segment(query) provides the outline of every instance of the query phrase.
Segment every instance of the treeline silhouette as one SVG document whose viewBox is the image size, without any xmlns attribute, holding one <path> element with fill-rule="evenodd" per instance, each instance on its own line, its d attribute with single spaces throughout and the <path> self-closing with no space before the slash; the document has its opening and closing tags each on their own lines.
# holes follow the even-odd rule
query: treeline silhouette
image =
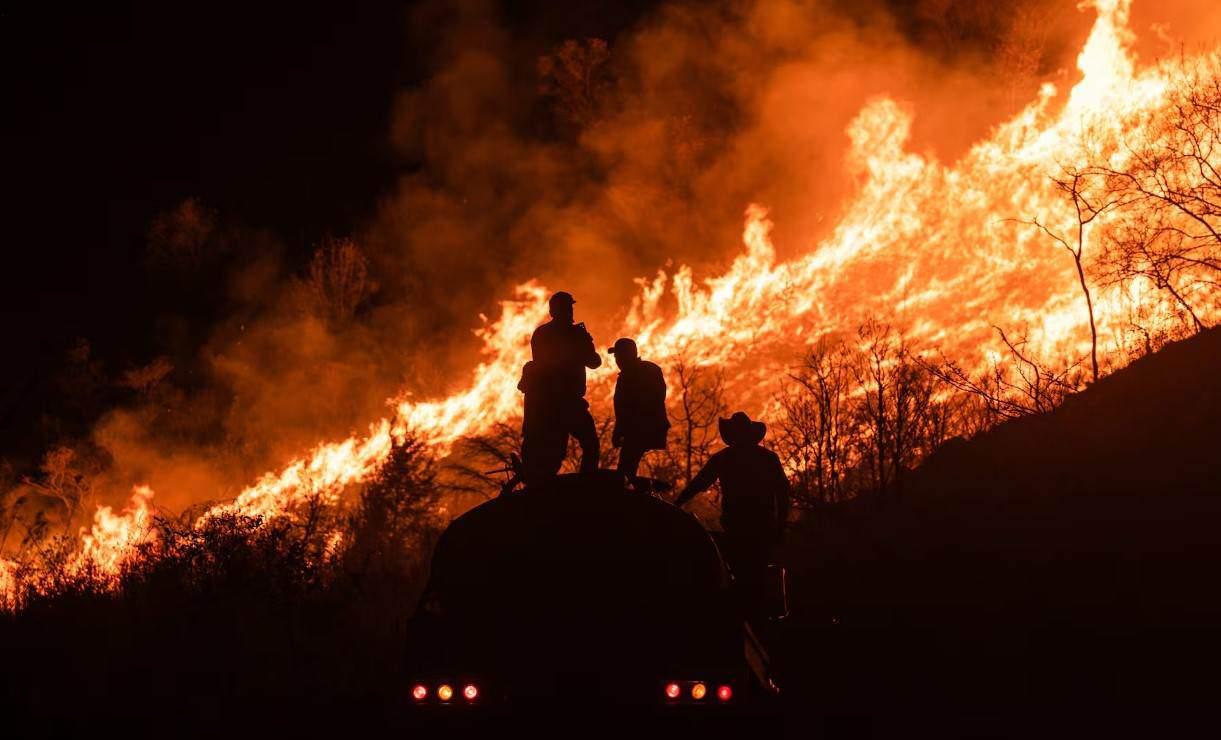
<svg viewBox="0 0 1221 740">
<path fill-rule="evenodd" d="M 334 707 L 361 706 L 372 712 L 400 686 L 405 628 L 426 577 L 429 552 L 441 526 L 435 464 L 419 443 L 410 439 L 393 450 L 384 466 L 345 507 L 317 499 L 305 502 L 289 515 L 266 520 L 229 513 L 201 520 L 156 518 L 151 539 L 126 561 L 117 580 L 66 569 L 65 548 L 45 547 L 40 564 L 50 577 L 43 590 L 25 594 L 22 610 L 0 616 L 0 641 L 6 646 L 0 702 L 47 731 L 122 718 L 158 723 L 174 718 L 191 729 L 251 717 L 275 722 L 277 727 L 307 727 Z"/>
<path fill-rule="evenodd" d="M 905 478 L 903 498 L 860 496 L 824 506 L 795 521 L 785 550 L 792 577 L 792 619 L 772 649 L 797 727 L 844 726 L 840 734 L 935 727 L 944 735 L 1028 736 L 1059 711 L 1081 713 L 1103 726 L 1120 726 L 1128 715 L 1104 714 L 1139 693 L 1140 700 L 1175 706 L 1199 702 L 1210 684 L 1188 682 L 1190 665 L 1221 655 L 1212 628 L 1221 606 L 1208 584 L 1220 558 L 1214 534 L 1221 519 L 1216 448 L 1221 406 L 1215 380 L 1221 369 L 1221 332 L 1213 328 L 1133 364 L 1065 402 L 1054 413 L 1029 415 L 943 448 Z M 7 646 L 0 701 L 52 728 L 126 717 L 136 726 L 217 726 L 252 717 L 280 729 L 364 720 L 380 723 L 402 704 L 404 636 L 442 519 L 438 511 L 445 473 L 415 441 L 395 449 L 385 468 L 344 507 L 317 500 L 273 522 L 221 515 L 198 526 L 159 518 L 157 537 L 113 585 L 64 576 L 46 596 L 32 595 L 24 610 L 0 616 L 0 644 Z"/>
</svg>

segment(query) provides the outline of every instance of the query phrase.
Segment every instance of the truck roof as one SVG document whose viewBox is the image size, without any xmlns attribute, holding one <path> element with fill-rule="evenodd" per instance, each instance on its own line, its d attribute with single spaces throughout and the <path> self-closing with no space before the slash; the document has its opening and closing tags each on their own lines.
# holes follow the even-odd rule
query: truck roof
<svg viewBox="0 0 1221 740">
<path fill-rule="evenodd" d="M 493 499 L 455 519 L 439 540 L 434 556 L 426 599 L 432 599 L 450 615 L 479 621 L 482 615 L 496 619 L 537 619 L 539 614 L 562 613 L 573 619 L 582 614 L 621 619 L 650 618 L 686 613 L 706 600 L 716 599 L 725 587 L 725 570 L 716 548 L 705 529 L 693 516 L 656 497 L 626 490 L 621 477 L 607 470 L 588 474 L 560 475 L 546 484 Z"/>
</svg>

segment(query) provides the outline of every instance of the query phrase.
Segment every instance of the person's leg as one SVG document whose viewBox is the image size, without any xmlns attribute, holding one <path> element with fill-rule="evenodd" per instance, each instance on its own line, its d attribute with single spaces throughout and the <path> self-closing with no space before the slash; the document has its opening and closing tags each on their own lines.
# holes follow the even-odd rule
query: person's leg
<svg viewBox="0 0 1221 740">
<path fill-rule="evenodd" d="M 768 559 L 768 546 L 764 538 L 748 533 L 732 533 L 726 532 L 722 539 L 723 545 L 723 554 L 733 576 L 735 591 L 744 614 L 749 617 L 757 617 L 763 615 L 766 610 L 766 583 Z"/>
<path fill-rule="evenodd" d="M 631 440 L 625 440 L 621 449 L 617 469 L 618 472 L 626 477 L 629 481 L 633 479 L 637 476 L 638 469 L 645 450 L 642 445 Z"/>
<path fill-rule="evenodd" d="M 522 459 L 527 484 L 536 484 L 556 475 L 562 465 L 566 453 L 567 433 L 556 409 L 539 404 L 530 409 L 523 427 Z"/>
<path fill-rule="evenodd" d="M 569 432 L 577 439 L 582 451 L 582 456 L 580 468 L 580 472 L 589 472 L 596 471 L 599 465 L 600 449 L 595 424 L 586 404 L 582 401 L 581 405 L 576 407 L 572 410 Z"/>
</svg>

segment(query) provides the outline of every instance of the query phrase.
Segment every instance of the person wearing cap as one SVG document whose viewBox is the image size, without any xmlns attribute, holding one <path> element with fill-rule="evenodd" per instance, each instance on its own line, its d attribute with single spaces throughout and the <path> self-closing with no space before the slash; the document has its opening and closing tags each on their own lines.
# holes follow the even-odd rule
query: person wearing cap
<svg viewBox="0 0 1221 740">
<path fill-rule="evenodd" d="M 612 435 L 612 444 L 621 450 L 617 470 L 630 481 L 635 478 L 643 455 L 649 450 L 665 449 L 670 424 L 666 412 L 665 403 L 667 388 L 660 366 L 639 357 L 636 343 L 631 338 L 619 338 L 608 351 L 615 356 L 620 371 L 614 393 L 615 426 Z"/>
<path fill-rule="evenodd" d="M 747 603 L 754 606 L 762 603 L 770 551 L 781 539 L 790 507 L 790 485 L 778 455 L 760 445 L 766 434 L 766 425 L 740 411 L 719 420 L 719 430 L 726 447 L 712 455 L 702 469 L 675 498 L 675 504 L 681 507 L 717 482 L 721 485 L 722 512 L 720 519 L 724 534 L 720 541 L 724 555 Z"/>
<path fill-rule="evenodd" d="M 601 360 L 591 336 L 583 324 L 574 323 L 574 298 L 568 292 L 557 292 L 549 298 L 549 309 L 552 320 L 538 327 L 531 337 L 532 361 L 524 368 L 520 388 L 526 396 L 523 424 L 523 464 L 527 472 L 527 481 L 554 476 L 562 465 L 567 449 L 567 440 L 570 435 L 577 439 L 582 449 L 581 472 L 598 469 L 599 445 L 595 426 L 586 399 L 586 370 L 600 367 Z"/>
</svg>

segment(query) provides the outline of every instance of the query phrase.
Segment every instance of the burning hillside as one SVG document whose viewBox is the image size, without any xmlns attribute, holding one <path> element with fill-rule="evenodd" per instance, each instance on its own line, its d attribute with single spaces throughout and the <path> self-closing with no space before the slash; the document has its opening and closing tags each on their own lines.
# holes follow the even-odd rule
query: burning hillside
<svg viewBox="0 0 1221 740">
<path fill-rule="evenodd" d="M 1221 248 L 1216 212 L 1220 205 L 1221 57 L 1212 51 L 1139 66 L 1132 56 L 1128 0 L 1098 0 L 1096 21 L 1076 61 L 1082 78 L 1066 90 L 1046 82 L 1035 100 L 952 163 L 909 150 L 915 111 L 888 97 L 874 99 L 858 112 L 846 131 L 849 144 L 844 165 L 856 183 L 828 234 L 816 243 L 783 246 L 793 259 L 778 258 L 767 204 L 746 204 L 741 252 L 723 273 L 702 279 L 685 266 L 639 280 L 638 294 L 615 322 L 615 336 L 598 336 L 604 346 L 618 336 L 635 337 L 644 355 L 669 370 L 677 365 L 720 368 L 732 403 L 779 416 L 779 382 L 800 354 L 821 343 L 862 343 L 857 327 L 876 318 L 895 328 L 911 352 L 946 359 L 962 383 L 1019 377 L 1025 362 L 1077 374 L 1074 387 L 1119 367 L 1168 337 L 1193 332 L 1221 317 Z M 549 287 L 535 280 L 519 285 L 477 332 L 484 356 L 463 387 L 448 396 L 431 399 L 405 394 L 392 401 L 392 412 L 360 434 L 318 446 L 256 479 L 231 500 L 201 515 L 200 521 L 229 513 L 272 518 L 311 498 L 334 499 L 378 470 L 396 442 L 410 433 L 443 457 L 461 441 L 520 415 L 517 375 L 529 356 L 529 333 L 545 319 Z M 113 575 L 146 533 L 153 491 L 140 487 L 122 512 L 100 506 L 73 563 Z M 593 376 L 591 401 L 605 405 L 613 373 L 606 362 Z M 19 569 L 6 561 L 0 569 L 0 590 L 12 594 Z M 1016 379 L 993 392 L 1000 403 L 1020 385 Z M 37 571 L 19 576 L 37 583 Z"/>
</svg>

